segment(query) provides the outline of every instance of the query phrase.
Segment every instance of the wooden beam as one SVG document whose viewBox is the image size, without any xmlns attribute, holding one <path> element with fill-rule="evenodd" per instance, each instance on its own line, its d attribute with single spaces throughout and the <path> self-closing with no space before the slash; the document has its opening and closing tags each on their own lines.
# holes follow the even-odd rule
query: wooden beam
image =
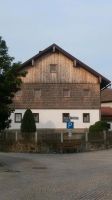
<svg viewBox="0 0 112 200">
<path fill-rule="evenodd" d="M 74 62 L 74 67 L 78 66 L 77 65 L 77 61 L 76 60 L 72 61 Z"/>
<path fill-rule="evenodd" d="M 32 66 L 34 66 L 34 59 L 32 59 Z"/>
<path fill-rule="evenodd" d="M 54 53 L 56 49 L 55 50 L 55 46 L 53 46 L 53 53 Z"/>
<path fill-rule="evenodd" d="M 102 81 L 102 77 L 100 75 L 99 77 L 99 83 L 103 82 Z"/>
</svg>

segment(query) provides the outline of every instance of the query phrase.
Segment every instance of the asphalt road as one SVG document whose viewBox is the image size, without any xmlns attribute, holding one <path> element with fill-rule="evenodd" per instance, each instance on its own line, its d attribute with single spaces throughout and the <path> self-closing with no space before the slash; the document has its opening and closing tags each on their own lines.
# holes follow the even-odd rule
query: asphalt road
<svg viewBox="0 0 112 200">
<path fill-rule="evenodd" d="M 9 153 L 0 153 L 0 200 L 112 200 L 112 150 L 105 151 L 101 151 L 89 153 L 65 154 L 31 154 Z"/>
</svg>

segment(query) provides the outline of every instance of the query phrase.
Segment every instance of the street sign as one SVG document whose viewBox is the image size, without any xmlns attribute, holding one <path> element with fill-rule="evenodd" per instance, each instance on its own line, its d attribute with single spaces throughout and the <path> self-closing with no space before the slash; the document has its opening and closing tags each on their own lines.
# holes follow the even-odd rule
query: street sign
<svg viewBox="0 0 112 200">
<path fill-rule="evenodd" d="M 68 123 L 67 121 L 67 129 L 73 129 L 74 127 L 74 122 L 69 121 Z"/>
<path fill-rule="evenodd" d="M 70 118 L 66 118 L 65 121 L 66 123 L 70 122 Z"/>
<path fill-rule="evenodd" d="M 70 119 L 74 120 L 78 120 L 79 118 L 80 117 L 70 116 Z"/>
</svg>

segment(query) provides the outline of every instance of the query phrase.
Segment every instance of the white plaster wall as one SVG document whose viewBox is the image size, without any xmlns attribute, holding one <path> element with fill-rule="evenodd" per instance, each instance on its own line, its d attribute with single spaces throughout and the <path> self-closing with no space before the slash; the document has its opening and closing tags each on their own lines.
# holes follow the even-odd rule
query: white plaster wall
<svg viewBox="0 0 112 200">
<path fill-rule="evenodd" d="M 101 107 L 112 107 L 112 102 L 108 102 L 106 103 L 101 103 Z"/>
<path fill-rule="evenodd" d="M 77 120 L 72 120 L 70 121 L 74 121 L 74 127 L 77 128 L 89 128 L 89 126 L 93 124 L 97 121 L 101 119 L 99 119 L 100 113 L 99 115 L 99 110 L 82 110 L 64 109 L 32 109 L 32 112 L 35 113 L 39 113 L 39 123 L 36 123 L 36 127 L 39 128 L 66 128 L 66 123 L 63 123 L 62 120 L 62 113 L 70 113 L 70 116 L 75 117 L 73 116 L 80 118 Z M 20 124 L 22 123 L 15 123 L 14 120 L 14 113 L 11 114 L 11 119 L 12 121 L 10 129 L 20 129 Z M 83 123 L 83 113 L 90 113 L 90 123 Z M 22 113 L 22 117 L 24 115 L 25 109 L 17 109 L 16 108 L 15 113 Z"/>
</svg>

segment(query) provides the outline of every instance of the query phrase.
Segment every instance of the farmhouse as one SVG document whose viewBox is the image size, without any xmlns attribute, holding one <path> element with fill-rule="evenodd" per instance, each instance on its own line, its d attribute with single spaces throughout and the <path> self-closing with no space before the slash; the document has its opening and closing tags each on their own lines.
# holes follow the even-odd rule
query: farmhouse
<svg viewBox="0 0 112 200">
<path fill-rule="evenodd" d="M 26 77 L 22 77 L 22 81 L 23 81 L 21 89 L 16 95 L 14 99 L 14 104 L 15 112 L 11 116 L 12 123 L 10 129 L 20 129 L 21 121 L 25 111 L 28 108 L 30 108 L 34 114 L 35 119 L 36 123 L 37 129 L 42 131 L 45 130 L 51 130 L 59 132 L 67 132 L 67 127 L 66 123 L 71 117 L 71 121 L 74 122 L 74 128 L 71 132 L 82 134 L 86 132 L 90 125 L 94 124 L 96 121 L 100 120 L 101 114 L 100 110 L 101 106 L 101 100 L 100 98 L 101 88 L 106 87 L 110 82 L 109 80 L 67 52 L 55 44 L 53 44 L 37 54 L 22 64 L 20 70 L 23 71 L 23 70 L 27 71 Z"/>
</svg>

